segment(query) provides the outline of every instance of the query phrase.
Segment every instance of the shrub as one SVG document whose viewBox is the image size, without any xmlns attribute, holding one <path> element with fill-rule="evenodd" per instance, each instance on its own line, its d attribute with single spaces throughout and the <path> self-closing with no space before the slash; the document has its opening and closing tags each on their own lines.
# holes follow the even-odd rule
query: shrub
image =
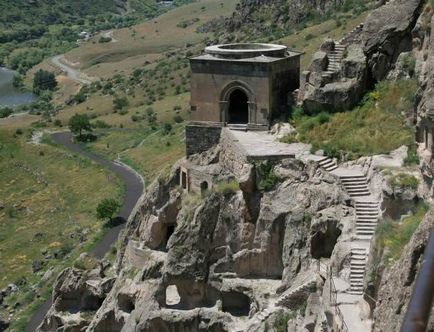
<svg viewBox="0 0 434 332">
<path fill-rule="evenodd" d="M 112 38 L 111 37 L 101 36 L 98 41 L 100 43 L 107 43 L 112 41 Z"/>
<path fill-rule="evenodd" d="M 273 189 L 280 180 L 280 179 L 274 172 L 274 168 L 275 164 L 273 162 L 267 161 L 256 164 L 256 167 L 257 177 L 259 180 L 258 186 L 259 190 L 265 191 L 269 191 Z"/>
<path fill-rule="evenodd" d="M 177 115 L 175 115 L 174 118 L 175 123 L 181 123 L 185 120 L 181 117 L 183 116 Z"/>
<path fill-rule="evenodd" d="M 84 130 L 85 131 L 89 132 L 93 130 L 92 129 L 88 116 L 85 114 L 75 114 L 75 115 L 71 117 L 68 123 L 68 125 L 70 129 L 74 134 L 78 134 L 79 137 L 81 137 Z"/>
<path fill-rule="evenodd" d="M 164 123 L 162 127 L 163 135 L 167 135 L 171 132 L 173 128 L 171 124 L 169 123 Z"/>
<path fill-rule="evenodd" d="M 113 107 L 115 111 L 119 111 L 124 109 L 125 108 L 129 105 L 129 103 L 128 99 L 124 96 L 122 97 L 115 97 L 113 100 Z"/>
<path fill-rule="evenodd" d="M 12 114 L 13 113 L 13 109 L 9 107 L 4 107 L 0 108 L 0 118 L 5 118 Z"/>
<path fill-rule="evenodd" d="M 415 190 L 417 189 L 419 184 L 419 180 L 414 176 L 409 174 L 403 173 L 399 173 L 399 174 L 392 176 L 388 179 L 388 183 L 393 187 L 391 188 L 402 188 L 406 189 L 406 188 Z"/>
<path fill-rule="evenodd" d="M 55 119 L 53 124 L 58 127 L 62 127 L 62 123 L 60 119 Z"/>
<path fill-rule="evenodd" d="M 231 181 L 217 183 L 214 189 L 215 192 L 220 193 L 224 195 L 230 195 L 235 193 L 239 190 L 239 186 L 238 182 L 234 180 L 229 180 Z"/>
<path fill-rule="evenodd" d="M 112 219 L 113 215 L 117 212 L 120 207 L 120 203 L 114 199 L 105 199 L 99 203 L 96 209 L 98 219 Z"/>
<path fill-rule="evenodd" d="M 49 90 L 53 90 L 57 85 L 57 81 L 56 81 L 54 73 L 50 72 L 41 69 L 35 73 L 33 81 L 33 89 L 36 94 L 40 94 L 42 92 L 40 91 Z"/>
<path fill-rule="evenodd" d="M 382 221 L 377 227 L 375 237 L 376 241 L 375 246 L 377 251 L 382 251 L 387 248 L 384 259 L 385 258 L 387 264 L 392 263 L 401 256 L 402 251 L 413 235 L 428 210 L 428 206 L 424 203 L 420 203 L 415 207 L 413 215 L 406 217 L 400 222 L 389 220 Z"/>
<path fill-rule="evenodd" d="M 419 165 L 420 160 L 418 155 L 417 152 L 417 146 L 414 144 L 413 144 L 408 147 L 408 151 L 407 156 L 404 161 L 404 164 L 408 166 L 415 165 Z"/>
</svg>

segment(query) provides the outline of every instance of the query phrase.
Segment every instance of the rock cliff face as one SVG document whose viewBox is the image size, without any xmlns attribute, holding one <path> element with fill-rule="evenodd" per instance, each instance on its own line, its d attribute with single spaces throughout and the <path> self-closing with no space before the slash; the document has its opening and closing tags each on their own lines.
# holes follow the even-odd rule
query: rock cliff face
<svg viewBox="0 0 434 332">
<path fill-rule="evenodd" d="M 434 225 L 434 210 L 428 212 L 408 244 L 404 249 L 402 255 L 398 261 L 384 271 L 379 289 L 378 296 L 377 305 L 374 312 L 374 331 L 398 331 L 403 321 L 414 285 L 417 274 L 419 270 L 425 248 Z M 428 331 L 434 331 L 434 323 L 431 319 L 431 324 L 428 328 Z"/>
<path fill-rule="evenodd" d="M 394 69 L 397 60 L 402 53 L 410 51 L 413 44 L 412 31 L 420 15 L 424 4 L 424 0 L 394 0 L 378 7 L 369 14 L 362 26 L 357 27 L 340 41 L 327 40 L 315 55 L 309 70 L 303 73 L 300 91 L 298 98 L 300 103 L 307 112 L 314 113 L 324 110 L 333 112 L 349 110 L 358 104 L 368 88 L 386 77 L 390 70 Z"/>
<path fill-rule="evenodd" d="M 175 166 L 171 175 L 154 183 L 148 191 L 139 211 L 126 227 L 116 266 L 106 268 L 104 273 L 97 269 L 89 272 L 81 272 L 75 269 L 66 270 L 58 279 L 53 296 L 54 304 L 40 329 L 47 332 L 64 325 L 66 332 L 86 328 L 90 331 L 266 331 L 270 325 L 279 324 L 280 317 L 286 317 L 285 322 L 294 318 L 293 325 L 301 329 L 307 324 L 321 324 L 327 331 L 326 308 L 321 305 L 324 280 L 318 270 L 317 260 L 329 261 L 339 247 L 338 266 L 348 267 L 348 233 L 352 226 L 353 208 L 347 195 L 341 189 L 336 179 L 313 163 L 306 164 L 293 158 L 273 165 L 279 180 L 271 191 L 258 190 L 257 183 L 260 179 L 255 170 L 260 165 L 241 168 L 245 174 L 239 177 L 240 189 L 233 188 L 229 170 L 222 170 L 222 177 L 228 179 L 204 195 L 184 192 L 179 188 L 179 165 Z M 193 156 L 191 161 L 203 165 L 210 162 L 207 156 Z M 215 169 L 215 158 L 211 158 L 210 168 Z M 115 284 L 106 275 L 116 276 Z M 282 302 L 278 310 L 274 305 Z"/>
</svg>

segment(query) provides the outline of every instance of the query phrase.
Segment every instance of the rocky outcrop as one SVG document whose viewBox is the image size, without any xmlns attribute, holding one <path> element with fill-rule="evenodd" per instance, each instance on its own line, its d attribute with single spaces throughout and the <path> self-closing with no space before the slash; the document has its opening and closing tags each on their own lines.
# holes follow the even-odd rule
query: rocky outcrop
<svg viewBox="0 0 434 332">
<path fill-rule="evenodd" d="M 396 0 L 384 4 L 372 11 L 363 24 L 352 31 L 339 42 L 326 40 L 319 51 L 314 56 L 309 71 L 303 73 L 298 101 L 308 113 L 316 113 L 320 111 L 347 111 L 357 105 L 367 90 L 377 82 L 385 78 L 391 70 L 395 68 L 395 64 L 401 53 L 411 51 L 413 43 L 412 31 L 420 15 L 424 0 Z M 397 78 L 406 76 L 401 69 L 393 75 Z"/>
<path fill-rule="evenodd" d="M 366 19 L 363 27 L 362 40 L 363 49 L 368 59 L 368 63 L 370 74 L 375 81 L 379 81 L 386 77 L 388 72 L 396 61 L 399 55 L 412 49 L 412 31 L 418 19 L 425 1 L 421 0 L 395 0 L 384 5 L 373 11 Z"/>
<path fill-rule="evenodd" d="M 434 225 L 434 211 L 431 209 L 424 218 L 409 242 L 403 250 L 403 254 L 391 267 L 387 268 L 383 274 L 378 294 L 377 305 L 374 312 L 374 331 L 398 331 L 403 321 L 414 285 L 417 274 L 419 270 L 425 248 Z M 427 330 L 432 331 L 434 327 L 433 325 Z"/>
<path fill-rule="evenodd" d="M 53 305 L 40 330 L 47 331 L 63 326 L 69 331 L 79 330 L 112 332 L 119 331 L 266 331 L 269 324 L 279 324 L 278 316 L 293 310 L 296 314 L 295 325 L 304 326 L 327 324 L 325 309 L 320 299 L 324 282 L 314 262 L 320 259 L 328 261 L 339 247 L 339 256 L 333 259 L 342 267 L 348 263 L 349 247 L 341 244 L 349 240 L 353 210 L 350 199 L 342 190 L 336 178 L 319 168 L 317 163 L 287 159 L 274 163 L 270 171 L 277 175 L 274 184 L 267 191 L 258 189 L 258 185 L 268 173 L 258 172 L 256 164 L 247 164 L 240 168 L 239 188 L 217 184 L 214 189 L 203 195 L 183 191 L 178 187 L 181 164 L 176 164 L 170 175 L 155 182 L 149 189 L 135 218 L 131 218 L 122 240 L 116 267 L 109 271 L 116 271 L 116 279 L 109 279 L 98 269 L 87 271 L 68 269 L 59 276 L 53 295 Z M 189 162 L 214 171 L 219 162 L 222 149 L 216 148 L 211 159 L 210 152 L 190 157 Z M 308 322 L 303 321 L 305 303 L 309 303 Z M 229 170 L 220 163 L 225 180 Z M 104 287 L 110 281 L 110 287 Z"/>
<path fill-rule="evenodd" d="M 53 305 L 39 328 L 39 331 L 55 331 L 61 328 L 65 331 L 71 332 L 80 330 L 88 326 L 91 318 L 95 312 L 99 309 L 105 298 L 110 291 L 115 281 L 114 277 L 106 277 L 104 271 L 108 266 L 101 265 L 97 268 L 89 271 L 80 270 L 75 268 L 67 268 L 59 275 L 54 286 L 52 298 L 53 298 Z"/>
</svg>

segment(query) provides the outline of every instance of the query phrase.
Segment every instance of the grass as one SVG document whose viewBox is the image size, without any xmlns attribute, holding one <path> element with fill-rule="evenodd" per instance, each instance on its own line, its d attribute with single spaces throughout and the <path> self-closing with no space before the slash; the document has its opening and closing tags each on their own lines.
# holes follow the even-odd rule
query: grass
<svg viewBox="0 0 434 332">
<path fill-rule="evenodd" d="M 225 182 L 221 182 L 216 184 L 216 185 L 213 189 L 214 192 L 220 193 L 224 195 L 228 195 L 236 193 L 239 189 L 239 185 L 237 181 L 235 180 L 230 180 L 232 181 Z"/>
<path fill-rule="evenodd" d="M 102 236 L 102 222 L 97 220 L 95 209 L 101 198 L 118 198 L 123 194 L 119 180 L 109 172 L 86 159 L 74 155 L 53 145 L 31 145 L 26 142 L 30 130 L 25 129 L 23 135 L 16 136 L 12 130 L 0 129 L 0 202 L 5 206 L 0 211 L 0 249 L 2 260 L 0 271 L 0 289 L 11 283 L 20 283 L 20 279 L 25 281 L 19 292 L 15 297 L 6 299 L 6 303 L 12 305 L 17 301 L 21 304 L 17 311 L 16 322 L 21 321 L 30 310 L 33 302 L 37 297 L 25 297 L 25 293 L 29 291 L 32 285 L 40 283 L 41 275 L 49 268 L 54 268 L 53 277 L 37 287 L 43 292 L 49 293 L 54 279 L 58 272 L 82 252 L 90 249 L 97 239 Z M 41 272 L 37 274 L 32 273 L 32 263 L 35 259 L 44 262 Z M 52 257 L 45 261 L 44 255 Z"/>
<path fill-rule="evenodd" d="M 378 84 L 374 90 L 366 96 L 361 105 L 350 111 L 335 114 L 321 113 L 315 116 L 304 115 L 301 109 L 293 110 L 291 121 L 296 127 L 299 140 L 313 145 L 313 150 L 323 149 L 328 156 L 344 159 L 354 159 L 361 156 L 387 153 L 403 145 L 412 145 L 414 140 L 413 128 L 405 124 L 403 114 L 413 111 L 413 100 L 418 84 L 412 80 L 403 81 L 391 82 L 386 81 Z"/>
<path fill-rule="evenodd" d="M 410 174 L 404 173 L 399 173 L 397 174 L 392 176 L 388 178 L 388 182 L 391 187 L 394 188 L 398 188 L 411 189 L 415 190 L 418 188 L 419 184 L 419 180 L 414 176 Z"/>
<path fill-rule="evenodd" d="M 402 222 L 399 222 L 391 220 L 382 221 L 377 227 L 376 236 L 376 242 L 375 244 L 376 250 L 381 252 L 385 250 L 384 260 L 386 264 L 391 264 L 399 258 L 405 246 L 410 240 L 429 208 L 425 203 L 419 203 L 415 209 L 413 215 L 404 218 Z"/>
</svg>

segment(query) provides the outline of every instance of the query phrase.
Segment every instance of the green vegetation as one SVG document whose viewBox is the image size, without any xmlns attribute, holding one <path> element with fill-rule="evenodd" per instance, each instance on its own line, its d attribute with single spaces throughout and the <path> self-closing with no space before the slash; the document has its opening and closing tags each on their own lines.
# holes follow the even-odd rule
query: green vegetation
<svg viewBox="0 0 434 332">
<path fill-rule="evenodd" d="M 263 161 L 265 162 L 260 162 L 255 165 L 256 167 L 257 177 L 259 180 L 258 185 L 258 189 L 264 191 L 269 191 L 275 188 L 276 184 L 280 181 L 280 178 L 274 173 L 274 169 L 275 163 L 274 163 L 270 161 Z"/>
<path fill-rule="evenodd" d="M 395 82 L 384 81 L 378 84 L 374 90 L 366 96 L 361 105 L 348 112 L 329 114 L 323 112 L 313 116 L 303 114 L 302 110 L 297 108 L 292 111 L 291 122 L 297 129 L 299 141 L 313 144 L 313 150 L 323 149 L 328 156 L 346 160 L 357 158 L 364 155 L 387 153 L 403 145 L 411 145 L 414 139 L 413 129 L 405 124 L 403 114 L 412 112 L 415 93 L 417 89 L 417 82 L 412 80 L 404 80 Z M 294 141 L 293 136 L 282 141 Z"/>
<path fill-rule="evenodd" d="M 87 114 L 75 114 L 75 115 L 71 117 L 68 123 L 69 129 L 80 138 L 82 137 L 83 130 L 88 132 L 92 131 L 92 127 L 90 123 L 89 118 Z"/>
<path fill-rule="evenodd" d="M 390 264 L 399 258 L 405 246 L 409 241 L 428 210 L 428 206 L 424 203 L 419 203 L 415 209 L 413 215 L 406 217 L 401 222 L 390 220 L 381 221 L 377 227 L 375 239 L 375 249 L 377 253 L 384 253 L 383 259 L 386 264 Z"/>
<path fill-rule="evenodd" d="M 239 189 L 239 185 L 237 181 L 236 180 L 232 180 L 227 182 L 225 181 L 217 183 L 213 188 L 213 191 L 225 195 L 230 195 L 236 193 Z"/>
<path fill-rule="evenodd" d="M 0 289 L 12 282 L 19 286 L 19 292 L 5 299 L 3 303 L 12 307 L 19 302 L 11 329 L 21 331 L 33 309 L 39 303 L 50 295 L 51 288 L 58 273 L 67 266 L 71 266 L 73 260 L 82 252 L 88 251 L 95 242 L 103 233 L 102 222 L 96 218 L 95 208 L 100 200 L 106 198 L 120 199 L 122 195 L 122 187 L 118 179 L 109 172 L 86 159 L 74 155 L 51 144 L 36 145 L 27 143 L 32 133 L 28 128 L 21 128 L 22 135 L 16 135 L 16 130 L 0 129 L 0 201 L 3 208 L 0 208 L 0 249 L 2 260 L 0 268 Z M 8 317 L 7 309 L 1 307 L 0 312 L 1 317 Z M 42 280 L 43 274 L 52 268 L 52 275 Z"/>
<path fill-rule="evenodd" d="M 282 310 L 276 315 L 275 321 L 273 327 L 273 332 L 285 332 L 287 331 L 287 327 L 288 321 L 295 318 L 296 317 L 296 313 L 291 311 L 292 312 L 287 313 Z"/>
<path fill-rule="evenodd" d="M 33 83 L 33 89 L 34 93 L 39 94 L 43 91 L 46 90 L 52 90 L 57 86 L 57 82 L 55 76 L 52 72 L 50 72 L 40 69 L 35 73 Z"/>
<path fill-rule="evenodd" d="M 106 198 L 99 203 L 96 209 L 98 219 L 105 220 L 109 219 L 108 220 L 112 219 L 115 214 L 116 213 L 117 213 L 121 205 L 118 201 L 112 198 Z"/>
<path fill-rule="evenodd" d="M 419 180 L 415 176 L 405 173 L 399 173 L 397 174 L 392 176 L 388 178 L 388 182 L 391 187 L 394 188 L 412 189 L 415 190 L 418 188 L 419 184 Z"/>
</svg>

